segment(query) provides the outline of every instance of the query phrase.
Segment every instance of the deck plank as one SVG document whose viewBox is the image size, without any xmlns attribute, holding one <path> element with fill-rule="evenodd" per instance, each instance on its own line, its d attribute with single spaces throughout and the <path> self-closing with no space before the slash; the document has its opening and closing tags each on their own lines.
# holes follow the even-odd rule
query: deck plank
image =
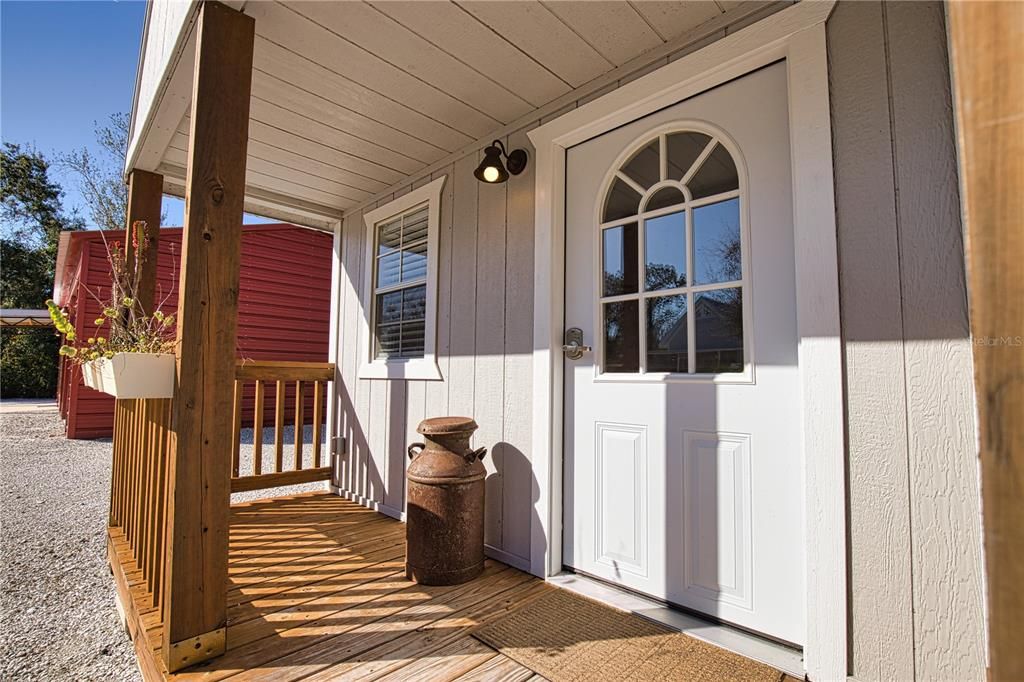
<svg viewBox="0 0 1024 682">
<path fill-rule="evenodd" d="M 145 633 L 139 657 L 149 679 L 184 681 L 242 680 L 455 679 L 504 679 L 515 682 L 533 674 L 469 636 L 472 630 L 555 588 L 527 574 L 489 559 L 481 578 L 459 586 L 421 586 L 404 578 L 404 525 L 337 496 L 324 493 L 308 493 L 232 506 L 230 517 L 227 653 L 206 663 L 169 676 L 160 659 L 163 626 L 123 536 L 111 530 L 112 559 L 118 562 Z"/>
</svg>

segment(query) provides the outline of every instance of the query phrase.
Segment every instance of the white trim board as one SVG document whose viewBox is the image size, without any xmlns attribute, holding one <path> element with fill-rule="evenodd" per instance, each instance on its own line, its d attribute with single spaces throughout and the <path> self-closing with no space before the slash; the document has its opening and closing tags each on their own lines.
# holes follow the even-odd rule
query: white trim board
<svg viewBox="0 0 1024 682">
<path fill-rule="evenodd" d="M 562 572 L 563 365 L 561 352 L 564 312 L 564 207 L 566 149 L 776 61 L 787 60 L 795 242 L 800 376 L 804 457 L 807 627 L 804 662 L 811 680 L 846 679 L 847 667 L 847 627 L 844 433 L 837 259 L 825 25 L 835 2 L 809 0 L 787 8 L 615 90 L 527 133 L 536 148 L 533 440 L 535 514 L 531 532 L 531 572 L 545 578 Z"/>
</svg>

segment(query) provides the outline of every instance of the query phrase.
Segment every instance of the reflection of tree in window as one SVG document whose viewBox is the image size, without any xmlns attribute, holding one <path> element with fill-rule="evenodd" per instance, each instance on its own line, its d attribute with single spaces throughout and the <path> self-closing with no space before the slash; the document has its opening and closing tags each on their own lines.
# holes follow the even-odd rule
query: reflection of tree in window
<svg viewBox="0 0 1024 682">
<path fill-rule="evenodd" d="M 605 372 L 639 372 L 640 358 L 645 357 L 645 372 L 723 373 L 744 371 L 743 304 L 739 172 L 730 151 L 717 139 L 694 131 L 677 131 L 650 138 L 615 172 L 604 200 L 602 240 L 602 295 L 619 299 L 602 303 Z"/>
</svg>

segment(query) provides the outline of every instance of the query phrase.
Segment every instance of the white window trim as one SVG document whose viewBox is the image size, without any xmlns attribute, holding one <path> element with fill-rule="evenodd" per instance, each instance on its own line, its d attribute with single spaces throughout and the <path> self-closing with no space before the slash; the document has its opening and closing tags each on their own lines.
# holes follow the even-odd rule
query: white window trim
<svg viewBox="0 0 1024 682">
<path fill-rule="evenodd" d="M 797 315 L 804 460 L 806 561 L 805 565 L 807 625 L 803 660 L 810 680 L 847 679 L 846 544 L 843 392 L 831 133 L 825 25 L 835 1 L 799 2 L 656 70 L 527 133 L 535 147 L 535 247 L 532 463 L 534 478 L 534 522 L 531 527 L 531 572 L 542 577 L 557 575 L 562 570 L 563 364 L 565 217 L 565 165 L 567 148 L 781 59 L 786 59 L 788 86 L 796 263 Z"/>
<path fill-rule="evenodd" d="M 436 356 L 436 336 L 438 273 L 438 252 L 441 192 L 447 176 L 443 176 L 363 215 L 366 234 L 365 263 L 372 264 L 365 269 L 363 292 L 361 299 L 363 311 L 359 341 L 360 364 L 358 374 L 359 379 L 443 380 Z M 373 327 L 375 280 L 376 241 L 375 226 L 424 203 L 428 204 L 427 264 L 425 318 L 424 354 L 422 358 L 373 358 Z"/>
</svg>

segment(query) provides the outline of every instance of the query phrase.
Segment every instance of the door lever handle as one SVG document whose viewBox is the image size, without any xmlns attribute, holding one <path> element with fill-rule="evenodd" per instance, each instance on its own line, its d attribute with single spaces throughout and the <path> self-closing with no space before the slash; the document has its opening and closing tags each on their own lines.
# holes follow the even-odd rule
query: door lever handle
<svg viewBox="0 0 1024 682">
<path fill-rule="evenodd" d="M 574 327 L 565 331 L 565 339 L 566 343 L 562 346 L 562 351 L 567 359 L 573 360 L 577 360 L 581 358 L 583 354 L 592 351 L 591 347 L 582 343 L 582 330 Z"/>
</svg>

